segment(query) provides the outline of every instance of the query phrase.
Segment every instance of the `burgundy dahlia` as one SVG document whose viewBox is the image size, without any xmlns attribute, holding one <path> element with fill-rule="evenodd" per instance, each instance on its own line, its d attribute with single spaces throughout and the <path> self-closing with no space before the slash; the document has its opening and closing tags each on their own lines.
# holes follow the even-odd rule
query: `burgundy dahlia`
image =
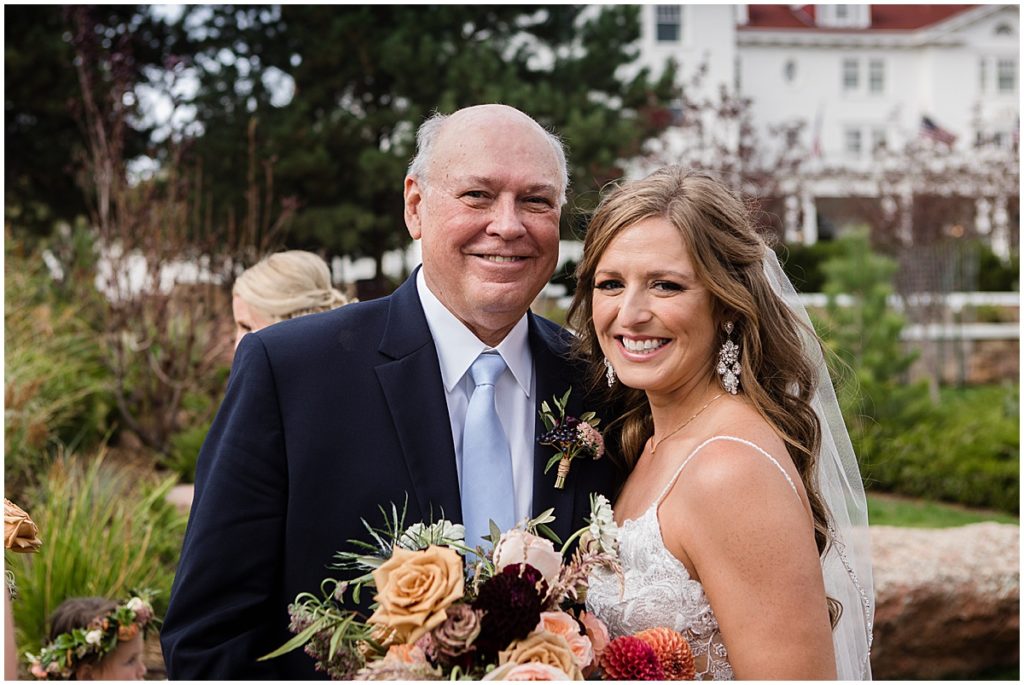
<svg viewBox="0 0 1024 685">
<path fill-rule="evenodd" d="M 663 669 L 653 648 L 643 640 L 635 637 L 625 636 L 616 638 L 609 643 L 604 652 L 601 659 L 601 666 L 605 680 L 630 680 L 634 681 L 649 680 L 665 680 L 665 675 Z"/>
<path fill-rule="evenodd" d="M 539 571 L 529 564 L 511 564 L 482 584 L 472 608 L 483 612 L 479 635 L 473 643 L 485 659 L 496 655 L 499 650 L 506 649 L 512 641 L 524 638 L 537 626 L 543 606 L 543 601 L 547 591 L 547 585 Z"/>
</svg>

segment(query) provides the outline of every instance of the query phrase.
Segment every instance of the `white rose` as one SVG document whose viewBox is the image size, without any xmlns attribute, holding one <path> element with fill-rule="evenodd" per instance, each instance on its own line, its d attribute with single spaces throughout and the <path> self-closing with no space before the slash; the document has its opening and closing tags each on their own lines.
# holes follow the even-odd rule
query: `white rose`
<svg viewBox="0 0 1024 685">
<path fill-rule="evenodd" d="M 95 629 L 87 632 L 85 638 L 86 643 L 92 645 L 96 646 L 100 645 L 102 639 L 103 633 L 100 629 Z"/>
<path fill-rule="evenodd" d="M 560 573 L 562 560 L 560 554 L 555 550 L 552 542 L 518 529 L 514 529 L 503 534 L 493 552 L 493 561 L 498 572 L 510 565 L 524 563 L 531 565 L 539 571 L 550 586 L 556 582 Z"/>
<path fill-rule="evenodd" d="M 454 524 L 447 520 L 443 520 L 434 525 L 440 528 L 440 538 L 447 543 L 464 543 L 465 539 L 465 527 L 461 524 Z"/>
<path fill-rule="evenodd" d="M 589 528 L 590 535 L 599 545 L 602 551 L 609 553 L 616 553 L 618 545 L 618 529 L 614 519 L 613 509 L 609 501 L 602 495 L 592 496 L 592 510 Z"/>
<path fill-rule="evenodd" d="M 144 606 L 143 601 L 138 597 L 133 597 L 126 603 L 126 608 L 133 612 L 138 613 Z"/>
<path fill-rule="evenodd" d="M 465 536 L 464 526 L 460 524 L 454 524 L 446 520 L 442 520 L 429 526 L 419 523 L 413 524 L 400 536 L 398 543 L 402 548 L 412 551 L 416 551 L 424 549 L 432 544 L 450 547 L 457 544 L 463 544 Z"/>
</svg>

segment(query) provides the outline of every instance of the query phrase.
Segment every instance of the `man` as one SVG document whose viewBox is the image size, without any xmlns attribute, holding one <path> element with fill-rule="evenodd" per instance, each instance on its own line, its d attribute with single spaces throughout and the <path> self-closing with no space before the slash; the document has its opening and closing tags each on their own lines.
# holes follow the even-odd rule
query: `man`
<svg viewBox="0 0 1024 685">
<path fill-rule="evenodd" d="M 418 151 L 405 182 L 405 219 L 412 238 L 422 240 L 423 266 L 391 296 L 285 322 L 245 336 L 239 346 L 227 394 L 199 457 L 194 503 L 161 640 L 170 677 L 175 679 L 314 678 L 313 661 L 300 650 L 267 662 L 256 661 L 288 640 L 286 606 L 299 592 L 317 592 L 335 551 L 366 535 L 360 519 L 380 524 L 378 506 L 408 501 L 407 524 L 444 516 L 460 522 L 467 507 L 475 512 L 467 528 L 484 531 L 487 518 L 510 522 L 555 506 L 557 531 L 563 536 L 583 523 L 591 491 L 611 493 L 612 471 L 606 460 L 576 464 L 564 490 L 553 488 L 554 472 L 542 473 L 552 450 L 534 444 L 542 427 L 536 415 L 540 402 L 577 384 L 575 412 L 582 412 L 582 382 L 566 358 L 568 335 L 552 323 L 528 313 L 528 307 L 553 273 L 557 256 L 559 219 L 568 178 L 561 144 L 524 113 L 506 106 L 484 105 L 429 119 L 418 132 Z M 501 356 L 490 415 L 500 415 L 501 431 L 507 443 L 501 450 L 469 448 L 478 438 L 471 419 L 477 358 Z M 480 464 L 501 451 L 505 460 L 481 471 Z"/>
</svg>

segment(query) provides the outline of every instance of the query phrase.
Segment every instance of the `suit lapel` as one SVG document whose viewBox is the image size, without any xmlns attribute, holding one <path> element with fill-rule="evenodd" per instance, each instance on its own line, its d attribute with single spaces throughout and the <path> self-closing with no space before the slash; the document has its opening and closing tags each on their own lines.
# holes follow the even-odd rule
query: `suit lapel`
<svg viewBox="0 0 1024 685">
<path fill-rule="evenodd" d="M 557 465 L 545 474 L 543 469 L 554 454 L 554 448 L 537 444 L 536 440 L 547 430 L 539 416 L 540 403 L 546 401 L 552 406 L 552 396 L 562 396 L 573 384 L 571 367 L 560 351 L 565 347 L 564 343 L 537 326 L 534 315 L 530 313 L 529 339 L 535 367 L 536 393 L 534 400 L 535 422 L 534 449 L 533 515 L 554 507 L 556 519 L 552 527 L 563 541 L 573 532 L 575 519 L 574 502 L 578 480 L 571 471 L 563 490 L 559 490 L 554 487 Z M 582 388 L 573 388 L 566 414 L 579 416 Z M 574 464 L 575 471 L 581 464 Z"/>
<path fill-rule="evenodd" d="M 437 354 L 416 289 L 416 272 L 391 296 L 387 323 L 379 351 L 393 360 L 379 365 L 375 369 L 385 397 L 415 493 L 409 493 L 419 507 L 420 516 L 409 520 L 431 521 L 444 517 L 454 522 L 460 522 L 462 516 L 454 448 L 445 394 L 441 379 Z"/>
</svg>

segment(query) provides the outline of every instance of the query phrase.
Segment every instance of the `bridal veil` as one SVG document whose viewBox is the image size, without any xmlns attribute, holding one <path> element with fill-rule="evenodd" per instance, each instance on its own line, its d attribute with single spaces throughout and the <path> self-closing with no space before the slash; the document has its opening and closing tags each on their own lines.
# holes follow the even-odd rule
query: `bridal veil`
<svg viewBox="0 0 1024 685">
<path fill-rule="evenodd" d="M 811 404 L 821 423 L 821 448 L 816 467 L 816 480 L 819 491 L 829 510 L 830 543 L 822 560 L 822 565 L 826 594 L 842 603 L 842 613 L 833 633 L 838 679 L 843 680 L 871 679 L 870 658 L 874 605 L 870 541 L 865 494 L 858 464 L 841 411 L 821 347 L 816 337 L 810 334 L 814 330 L 806 310 L 772 250 L 766 247 L 762 260 L 764 271 L 773 289 L 781 299 L 808 328 L 804 339 L 804 351 L 817 369 L 817 384 Z"/>
</svg>

